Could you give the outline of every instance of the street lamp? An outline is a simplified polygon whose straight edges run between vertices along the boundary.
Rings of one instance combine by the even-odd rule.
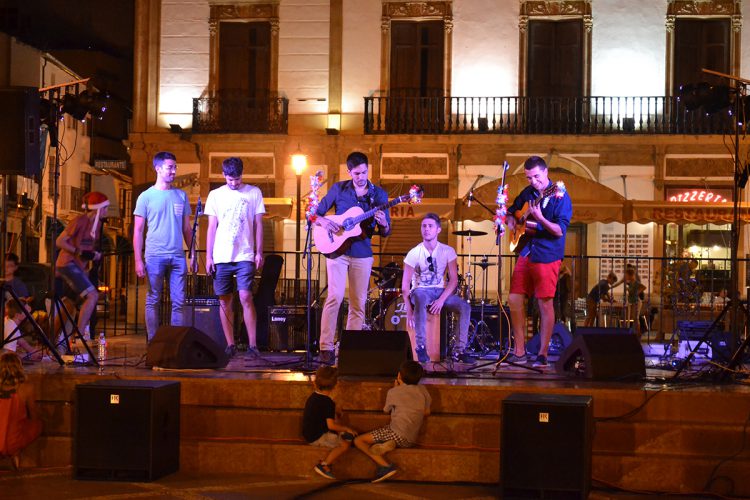
[[[302,172],[307,168],[307,157],[300,151],[298,146],[297,152],[292,155],[292,166],[296,175],[296,186],[297,190],[296,201],[296,235],[295,274],[295,283],[294,287],[295,293],[295,302],[299,296],[300,259],[301,241],[301,178]]]

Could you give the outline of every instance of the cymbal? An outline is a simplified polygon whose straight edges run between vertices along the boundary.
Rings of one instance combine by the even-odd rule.
[[[470,263],[473,265],[482,267],[483,269],[490,266],[495,266],[498,264],[493,262],[478,261],[474,261]]]
[[[455,231],[454,230],[452,234],[459,236],[476,236],[487,235],[488,233],[484,231],[469,229],[467,230]]]

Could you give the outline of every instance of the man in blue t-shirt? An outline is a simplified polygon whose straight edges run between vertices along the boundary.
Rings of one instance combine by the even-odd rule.
[[[362,234],[349,240],[349,245],[342,255],[326,257],[328,293],[322,312],[320,342],[320,361],[327,364],[335,364],[334,339],[338,315],[348,279],[349,283],[349,306],[346,330],[360,330],[364,321],[366,300],[373,261],[371,238],[376,231],[382,236],[387,236],[391,230],[388,210],[377,210],[372,217],[361,222]],[[332,233],[339,233],[340,225],[324,216],[331,208],[335,206],[335,215],[341,215],[352,207],[359,206],[365,212],[388,203],[388,196],[385,190],[372,184],[368,179],[368,157],[360,152],[353,152],[347,158],[347,167],[351,180],[335,183],[323,198],[318,206],[316,223]]]
[[[510,362],[523,363],[527,361],[525,348],[526,316],[525,299],[532,296],[537,298],[540,314],[540,349],[533,366],[547,367],[547,354],[555,319],[553,299],[555,295],[561,262],[564,256],[566,231],[572,216],[572,202],[566,191],[558,187],[549,179],[547,166],[544,160],[537,156],[530,156],[524,164],[524,171],[529,184],[516,198],[508,210],[507,226],[512,232],[523,215],[522,209],[528,202],[527,220],[531,220],[535,229],[531,235],[527,229],[527,236],[531,236],[527,245],[521,251],[511,278],[509,301],[516,350],[505,359]]]
[[[156,183],[138,197],[134,211],[134,231],[133,240],[136,274],[139,278],[147,277],[149,288],[146,299],[146,324],[149,343],[153,338],[159,325],[159,306],[162,300],[163,280],[168,276],[171,305],[171,325],[180,326],[184,324],[183,311],[185,288],[185,278],[187,271],[183,241],[191,248],[191,232],[190,221],[191,209],[187,195],[184,191],[172,187],[177,168],[176,158],[171,152],[159,152],[154,156],[153,164],[156,174]],[[143,235],[145,225],[148,227],[145,242],[145,260],[143,253],[144,240]],[[195,255],[191,254],[191,261]]]

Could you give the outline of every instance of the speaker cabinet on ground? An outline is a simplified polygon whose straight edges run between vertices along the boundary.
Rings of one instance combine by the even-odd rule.
[[[573,338],[564,323],[554,323],[553,331],[548,351],[549,355],[561,355],[564,351],[571,343]],[[535,356],[538,354],[540,348],[541,340],[540,334],[536,333],[527,343],[526,348],[527,352]]]
[[[558,373],[564,375],[600,380],[630,380],[641,379],[645,377],[645,356],[638,337],[624,329],[591,328],[581,333],[584,329],[579,328],[571,343],[561,355],[555,365]],[[603,332],[607,333],[587,333],[588,331]],[[614,332],[606,332],[608,330],[619,330]]]
[[[219,299],[212,297],[189,297],[185,299],[186,313],[186,322],[190,324],[198,330],[204,333],[220,346],[226,347],[226,340],[220,318],[221,311]]]
[[[164,368],[190,369],[223,368],[228,364],[229,358],[225,353],[223,344],[219,344],[210,337],[196,328],[188,326],[163,326],[158,329],[147,350],[146,366],[156,366]]]
[[[3,114],[0,124],[0,150],[3,154],[0,158],[0,175],[14,175],[31,176],[40,174],[40,152],[39,114],[40,102],[38,89],[33,87],[12,87],[0,89],[0,108]]]
[[[401,364],[408,359],[412,359],[412,351],[408,333],[404,331],[378,331],[356,330],[344,330],[341,335],[339,350],[338,370],[341,375],[355,375],[396,377]]]
[[[131,380],[105,380],[76,386],[76,407],[74,433],[74,478],[82,479],[136,481],[151,481],[179,470],[180,420],[180,383],[175,381]]]
[[[275,306],[268,308],[268,322],[269,328],[268,349],[272,351],[283,351],[306,350],[307,324],[307,307],[301,306]],[[319,322],[317,309],[312,309],[311,334],[311,346],[318,337],[317,328]]]
[[[593,399],[589,396],[515,393],[503,400],[502,407],[500,482],[501,498],[587,498],[591,483],[591,460],[593,435]]]

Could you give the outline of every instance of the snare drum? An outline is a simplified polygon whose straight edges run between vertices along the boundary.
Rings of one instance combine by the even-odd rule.
[[[404,303],[403,297],[399,295],[398,297],[389,304],[385,310],[385,320],[383,326],[384,330],[389,331],[407,331],[407,314]]]

